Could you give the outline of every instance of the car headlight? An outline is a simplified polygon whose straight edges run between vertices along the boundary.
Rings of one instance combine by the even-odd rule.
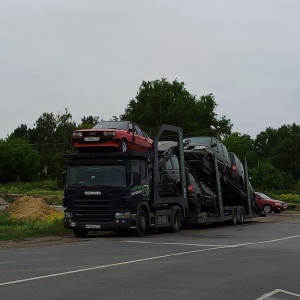
[[[278,202],[275,202],[275,205],[278,206],[282,206],[282,204]]]
[[[107,132],[103,132],[103,135],[106,136],[115,136],[115,132],[113,131],[109,131]]]
[[[73,132],[73,137],[82,137],[82,132]]]

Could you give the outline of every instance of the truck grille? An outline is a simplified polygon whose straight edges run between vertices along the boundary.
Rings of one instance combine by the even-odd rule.
[[[118,196],[120,189],[108,192],[103,191],[102,195],[92,196],[83,196],[82,193],[75,191],[69,191],[67,199],[69,206],[73,212],[73,220],[79,222],[110,222],[114,220],[116,207],[120,205],[120,201]]]

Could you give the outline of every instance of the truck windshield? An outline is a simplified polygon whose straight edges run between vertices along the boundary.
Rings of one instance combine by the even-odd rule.
[[[110,165],[92,166],[94,165],[80,166],[72,165],[68,167],[67,171],[66,184],[67,187],[74,186],[89,186],[87,187],[96,186],[120,187],[124,187],[126,184],[126,165]]]

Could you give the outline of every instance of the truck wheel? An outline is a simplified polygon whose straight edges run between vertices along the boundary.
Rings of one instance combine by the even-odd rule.
[[[128,148],[127,150],[127,143],[126,139],[123,138],[123,140],[122,138],[119,144],[119,151],[124,153],[127,152]]]
[[[136,232],[137,236],[141,237],[145,235],[147,228],[147,221],[145,213],[146,212],[142,209],[141,208],[138,212],[137,216],[136,225]]]
[[[238,224],[237,223],[237,213],[235,209],[233,209],[232,214],[231,224],[234,225]]]
[[[175,233],[180,231],[181,229],[182,223],[181,216],[181,212],[177,209],[174,214],[173,220],[171,221],[173,221],[171,225],[171,232]]]
[[[263,208],[263,211],[266,213],[271,213],[272,212],[272,208],[269,204],[265,204]]]
[[[80,237],[82,238],[87,236],[88,232],[88,230],[86,229],[73,229],[73,232],[76,237]]]

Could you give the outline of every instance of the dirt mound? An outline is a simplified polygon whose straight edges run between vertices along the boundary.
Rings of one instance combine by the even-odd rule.
[[[51,218],[52,215],[57,215],[58,213],[55,209],[50,206],[41,198],[36,198],[29,196],[24,196],[15,201],[11,204],[6,209],[10,214],[12,218],[21,219],[47,220],[47,219]]]

